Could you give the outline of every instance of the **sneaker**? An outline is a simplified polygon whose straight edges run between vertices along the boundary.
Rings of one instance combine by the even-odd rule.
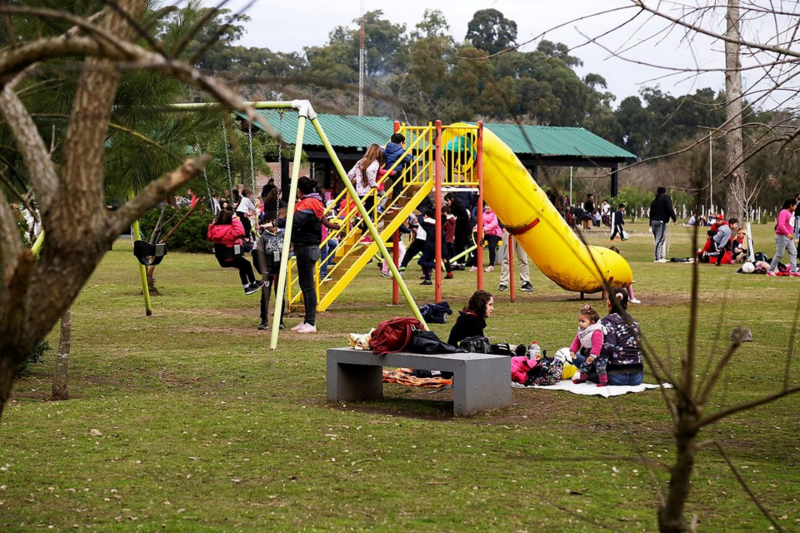
[[[598,384],[597,382],[597,387],[606,387],[608,384],[604,382],[599,382]]]
[[[449,273],[448,272],[444,279],[454,279],[454,276],[452,272]]]
[[[429,279],[424,279],[421,283],[421,285],[431,285],[433,284],[431,280]]]
[[[266,322],[262,322],[258,327],[258,330],[266,330],[268,329],[268,325]]]
[[[285,325],[282,321],[279,326],[280,331],[285,329]]]
[[[502,292],[508,290],[508,286],[504,284],[500,284],[498,290]]]
[[[795,272],[791,272],[790,271],[789,276],[794,277],[800,277],[800,272],[796,271]]]
[[[381,276],[387,278],[391,277],[391,274],[388,272],[383,272],[382,270],[381,275]]]
[[[628,301],[631,303],[638,304],[642,302],[638,299],[636,298],[632,298]]]
[[[521,287],[521,291],[528,292],[532,292],[535,290],[534,289],[530,282],[525,282]]]
[[[305,324],[303,324],[301,328],[295,331],[298,333],[304,334],[309,333],[316,333],[317,331],[315,325]]]
[[[305,322],[301,323],[292,328],[291,327],[291,331],[297,332],[300,329],[307,324],[303,323]]]
[[[479,269],[475,266],[474,266],[470,268],[470,272],[477,272],[478,270]]]
[[[404,271],[405,273],[406,267],[404,266],[402,266],[398,268],[399,272],[403,273]]]
[[[490,273],[488,272],[493,272],[493,270],[494,270],[492,265],[486,267],[484,271],[485,272]]]
[[[667,263],[670,261],[664,258],[663,258],[658,260],[655,262],[662,263]]]
[[[259,291],[261,287],[261,283],[255,282],[244,287],[244,291],[246,295],[250,295],[255,293]]]
[[[776,273],[773,271],[771,270],[767,272],[766,275],[772,277],[778,277]]]

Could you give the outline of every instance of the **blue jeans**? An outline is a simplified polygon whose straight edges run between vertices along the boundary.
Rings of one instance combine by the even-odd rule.
[[[643,371],[637,371],[635,372],[626,373],[608,374],[608,384],[614,386],[622,386],[627,385],[631,386],[640,385],[643,381]]]
[[[320,257],[320,250],[318,245],[300,245],[295,247],[295,253],[297,262],[298,278],[299,284],[302,291],[305,311],[305,318],[304,323],[311,325],[315,325],[316,308],[317,304],[315,277],[315,270],[316,264]]]
[[[800,235],[800,216],[796,216],[795,219],[794,235],[794,239],[797,240]]]
[[[320,259],[324,259],[334,251],[338,245],[338,241],[335,239],[330,239],[326,244],[321,247]],[[333,263],[334,256],[331,255],[329,259],[323,262],[320,266],[320,275],[321,279],[327,278],[327,273],[328,269]]]
[[[663,254],[664,254],[663,246],[665,242],[666,234],[666,222],[652,220],[650,223],[654,239],[654,260],[659,260],[664,258]]]

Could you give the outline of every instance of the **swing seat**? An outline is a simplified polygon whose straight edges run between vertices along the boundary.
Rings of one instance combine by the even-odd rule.
[[[237,256],[242,256],[243,254],[242,246],[238,245],[234,246],[226,246],[222,244],[214,244],[214,254],[220,266],[224,268],[234,268],[233,262]]]
[[[166,242],[153,245],[146,241],[139,240],[134,242],[133,254],[141,264],[148,267],[159,265],[167,254],[168,250]]]

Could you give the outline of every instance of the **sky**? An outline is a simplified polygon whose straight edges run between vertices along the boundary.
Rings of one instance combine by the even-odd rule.
[[[631,0],[457,0],[406,0],[391,2],[364,0],[365,11],[382,9],[386,18],[396,23],[405,23],[410,31],[421,20],[425,9],[441,9],[450,25],[450,32],[457,41],[463,41],[468,23],[477,10],[491,8],[501,11],[505,17],[516,22],[518,27],[518,42],[524,42],[556,26],[577,18],[616,8],[631,6]],[[354,26],[353,21],[359,17],[362,0],[296,0],[292,2],[257,0],[247,11],[252,20],[246,27],[247,33],[240,43],[245,46],[266,47],[274,51],[302,51],[304,46],[325,45],[330,30],[339,25]],[[721,43],[702,37],[688,44],[681,31],[675,29],[649,38],[666,27],[665,23],[640,15],[633,22],[601,39],[603,46],[612,50],[637,45],[624,54],[630,59],[653,64],[683,67],[718,68],[725,67]],[[582,76],[590,72],[602,75],[608,81],[608,88],[617,98],[615,106],[625,97],[638,94],[642,87],[659,85],[663,91],[679,96],[707,86],[717,90],[724,88],[724,79],[720,73],[672,76],[659,79],[669,72],[619,59],[594,42],[573,51],[585,64],[577,72]],[[622,23],[634,15],[637,10],[629,9],[570,23],[546,35],[546,39],[565,43],[571,48],[584,44],[588,37],[596,37]],[[246,5],[248,0],[232,0],[225,6],[235,11]],[[534,42],[520,50],[535,50]],[[205,5],[215,5],[207,0],[202,0]]]

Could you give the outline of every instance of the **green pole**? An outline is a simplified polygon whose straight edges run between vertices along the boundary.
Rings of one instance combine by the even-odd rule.
[[[301,114],[298,118],[297,135],[288,204],[278,284],[273,321],[270,344],[271,350],[276,350],[281,316],[280,310],[282,309],[286,286],[287,270],[293,223],[293,215],[296,198],[302,154],[302,148],[305,126],[307,117]]]
[[[477,245],[473,245],[473,246],[469,248],[463,252],[457,255],[452,258],[450,258],[451,263],[461,258],[475,250],[477,247]]]
[[[320,124],[315,116],[311,121],[327,152],[334,164],[358,210],[367,226],[374,242],[378,247],[383,257],[386,261],[391,271],[393,276],[405,298],[414,315],[423,325],[425,329],[429,329],[418,308],[409,290],[392,259],[374,224],[370,219],[367,211],[364,207],[354,187],[348,178],[344,169]]]
[[[146,316],[152,316],[152,309],[147,278],[146,267],[139,262],[139,268],[141,279],[146,311]],[[133,235],[136,240],[141,240],[139,222],[137,218],[132,225],[133,231]]]
[[[33,255],[36,256],[38,255],[44,242],[45,233],[44,230],[41,230],[32,246],[31,250]]]

